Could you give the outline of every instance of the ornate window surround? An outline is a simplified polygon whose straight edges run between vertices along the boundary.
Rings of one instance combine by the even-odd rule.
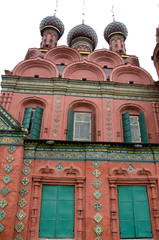
[[[43,240],[45,239],[38,238],[39,230],[40,209],[41,207],[42,186],[43,184],[54,185],[75,185],[75,215],[74,220],[75,218],[74,233],[74,239],[81,240],[85,239],[84,238],[84,188],[85,178],[82,173],[80,169],[72,164],[68,167],[66,167],[60,171],[59,173],[55,167],[51,167],[47,166],[38,170],[38,174],[34,175],[33,176],[33,183],[32,181],[33,186],[30,211],[31,213],[29,219],[30,217],[30,227],[28,235],[30,240]]]
[[[120,240],[119,220],[118,199],[118,195],[117,186],[125,186],[134,185],[136,186],[141,185],[139,186],[145,185],[147,186],[147,190],[149,205],[150,214],[152,229],[154,229],[153,233],[152,231],[153,236],[152,240],[156,240],[159,239],[159,210],[157,200],[158,196],[157,195],[157,178],[153,177],[151,172],[147,169],[144,168],[140,169],[139,168],[135,169],[133,173],[131,173],[125,168],[114,168],[110,171],[108,179],[110,194],[110,212],[111,220],[110,218],[111,228],[111,232],[112,240]],[[145,240],[147,239],[142,239]]]

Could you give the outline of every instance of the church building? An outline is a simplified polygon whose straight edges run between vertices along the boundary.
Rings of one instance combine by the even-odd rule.
[[[55,15],[46,17],[41,21],[40,26],[41,39],[40,48],[29,48],[23,61],[17,64],[12,71],[7,70],[2,77],[1,87],[0,106],[0,240],[63,240],[115,240],[126,239],[159,240],[159,234],[159,86],[147,71],[140,67],[139,59],[134,55],[127,55],[125,42],[128,35],[127,27],[122,23],[114,20],[103,29],[105,41],[109,43],[109,49],[104,48],[96,50],[98,37],[94,29],[83,22],[70,30],[67,36],[67,46],[58,46],[58,41],[64,33],[64,23]],[[157,45],[154,55],[156,69],[159,75],[159,45]]]

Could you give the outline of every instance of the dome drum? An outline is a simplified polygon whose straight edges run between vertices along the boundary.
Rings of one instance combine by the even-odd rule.
[[[72,39],[71,46],[71,47],[75,49],[80,52],[92,52],[93,50],[93,45],[94,47],[93,41],[88,38],[84,37],[79,37],[75,38],[73,41]]]

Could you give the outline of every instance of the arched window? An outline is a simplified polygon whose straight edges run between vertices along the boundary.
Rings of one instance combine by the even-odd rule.
[[[94,106],[88,103],[79,103],[81,102],[74,104],[73,106],[69,108],[68,121],[68,129],[67,140],[80,141],[93,141],[95,138],[95,110]]]
[[[146,125],[144,112],[140,109],[135,106],[132,106],[122,109],[122,116],[123,128],[123,132],[124,142],[148,142],[148,139]]]

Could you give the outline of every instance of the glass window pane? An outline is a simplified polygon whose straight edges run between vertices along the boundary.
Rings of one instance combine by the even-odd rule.
[[[91,137],[91,114],[89,113],[75,113],[74,128],[74,140],[81,141],[79,140],[84,141],[90,141]]]

